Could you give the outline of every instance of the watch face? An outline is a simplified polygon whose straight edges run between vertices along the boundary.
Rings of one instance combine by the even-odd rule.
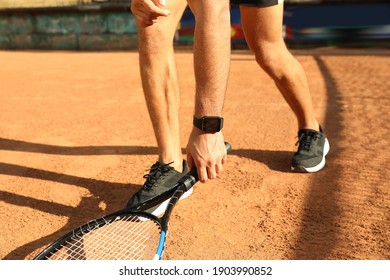
[[[223,125],[223,120],[222,118],[212,117],[204,117],[203,120],[202,126],[202,130],[206,132],[217,132],[221,130]]]

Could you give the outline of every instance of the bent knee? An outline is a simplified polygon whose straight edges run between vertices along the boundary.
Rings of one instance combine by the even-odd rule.
[[[230,20],[230,8],[229,1],[225,0],[214,1],[198,0],[188,0],[189,5],[197,21],[213,21],[218,22],[226,20]]]
[[[290,63],[290,56],[288,51],[277,47],[273,48],[272,47],[262,48],[258,47],[260,48],[251,50],[255,53],[256,60],[260,67],[267,73],[274,78],[278,77],[283,76],[283,72],[287,70],[287,64]]]

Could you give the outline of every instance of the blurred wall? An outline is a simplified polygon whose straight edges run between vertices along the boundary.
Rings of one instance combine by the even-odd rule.
[[[124,6],[107,6],[95,5],[86,9],[82,6],[62,7],[48,7],[36,9],[12,9],[0,10],[0,49],[44,49],[67,50],[102,50],[133,49],[137,49],[137,29],[134,16],[130,11],[128,5]]]
[[[59,49],[82,50],[96,50],[137,49],[137,29],[134,16],[130,11],[130,0],[34,0],[18,1],[0,0],[0,49]],[[390,0],[285,0],[284,36],[289,45],[312,44],[320,45],[339,44],[346,41],[354,43],[358,40],[363,40],[374,46],[380,43],[390,45]],[[176,44],[192,44],[195,20],[189,8],[181,20],[175,39]],[[232,21],[232,47],[246,47],[245,39],[241,28],[239,8],[235,7],[231,9]]]
[[[40,7],[47,7],[60,6],[64,6],[77,5],[83,2],[92,2],[92,0],[25,0],[21,1],[9,0],[0,0],[0,8],[13,8]]]

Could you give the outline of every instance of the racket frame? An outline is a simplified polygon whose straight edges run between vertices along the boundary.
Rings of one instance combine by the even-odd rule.
[[[161,230],[159,241],[154,259],[157,260],[162,259],[163,253],[165,248],[166,234],[167,233],[170,215],[174,207],[182,195],[194,185],[197,181],[190,171],[189,173],[182,178],[175,186],[172,190],[161,195],[152,201],[144,202],[138,209],[147,209],[164,201],[169,197],[171,197],[169,201],[164,214],[161,219],[147,212],[141,211],[135,211],[132,209],[124,209],[104,216],[94,220],[92,220],[78,227],[67,233],[47,247],[34,258],[34,260],[43,260],[48,259],[59,250],[63,248],[67,241],[80,235],[83,235],[108,224],[116,220],[120,217],[133,215],[134,216],[147,219],[152,220],[159,225]],[[174,195],[170,195],[173,191]]]
[[[161,260],[165,249],[166,239],[170,216],[174,207],[184,193],[193,187],[198,180],[198,176],[197,169],[194,167],[184,176],[178,181],[172,189],[158,196],[143,203],[135,209],[126,208],[112,213],[86,223],[78,227],[67,233],[47,247],[36,256],[33,260],[47,260],[56,252],[64,247],[65,242],[80,233],[84,235],[84,231],[88,232],[92,231],[100,226],[106,225],[122,216],[128,216],[132,215],[146,218],[155,222],[160,226],[161,232],[154,260]],[[167,207],[161,219],[152,214],[144,211],[167,200],[170,197]],[[229,143],[224,142],[228,153],[232,149]],[[90,229],[92,225],[94,228]]]
[[[142,217],[153,221],[159,225],[160,229],[162,228],[162,224],[161,219],[149,213],[145,212],[141,212],[133,211],[128,209],[124,209],[109,214],[94,220],[92,220],[70,231],[57,240],[51,244],[37,255],[33,260],[47,260],[58,251],[62,249],[65,246],[66,242],[81,235],[84,235],[96,229],[111,223],[121,217],[126,216]]]

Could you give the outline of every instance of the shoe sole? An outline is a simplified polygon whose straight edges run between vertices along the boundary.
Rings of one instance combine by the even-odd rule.
[[[324,168],[326,162],[325,158],[328,153],[330,149],[330,147],[328,139],[326,137],[324,147],[324,152],[323,157],[320,163],[317,165],[313,167],[309,167],[297,166],[298,167],[291,166],[291,170],[296,172],[311,173],[316,172]]]
[[[153,215],[158,217],[164,213],[170,199],[168,199],[166,200],[160,204],[146,210],[144,211],[150,213]],[[188,197],[192,194],[193,190],[192,187],[191,189],[184,193],[179,200],[180,200],[184,199]]]

